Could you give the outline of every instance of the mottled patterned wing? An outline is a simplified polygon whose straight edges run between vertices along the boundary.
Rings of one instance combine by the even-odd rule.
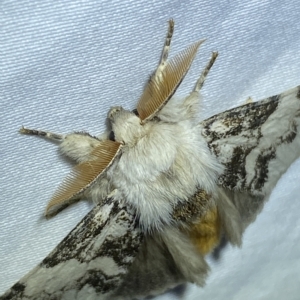
[[[300,137],[299,133],[300,113],[300,86],[280,94],[257,102],[252,102],[216,115],[200,123],[202,134],[205,138],[212,152],[224,166],[224,170],[217,181],[220,187],[219,194],[218,209],[227,239],[233,244],[241,245],[243,231],[256,217],[263,207],[265,201],[268,197],[282,174],[287,170],[294,160],[300,156]]]
[[[54,250],[35,268],[25,276],[1,297],[0,300],[11,299],[62,299],[69,300],[80,299],[84,300],[89,299],[110,299],[110,295],[119,286],[132,263],[137,253],[143,237],[135,223],[135,217],[132,211],[122,205],[117,201],[112,198],[108,198],[105,203],[99,204],[85,216],[82,220]]]
[[[300,137],[299,133],[300,113],[300,87],[296,87],[281,94],[256,102],[249,103],[239,107],[221,113],[201,122],[203,136],[205,137],[212,152],[225,167],[224,171],[219,178],[219,184],[223,187],[235,191],[246,192],[256,196],[263,196],[268,195],[276,184],[280,177],[300,154]]]

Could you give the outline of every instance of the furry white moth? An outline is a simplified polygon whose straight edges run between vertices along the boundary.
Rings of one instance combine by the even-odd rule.
[[[199,78],[193,91],[185,98],[179,101],[172,97],[188,70],[202,41],[193,44],[171,60],[167,60],[174,24],[171,19],[160,63],[147,84],[134,113],[115,106],[108,112],[109,128],[100,138],[81,132],[62,135],[36,130],[21,128],[21,133],[39,135],[59,142],[61,152],[77,163],[70,175],[64,181],[47,206],[46,216],[52,216],[68,205],[83,198],[91,198],[95,203],[95,207],[40,264],[6,292],[0,299],[140,299],[150,295],[156,295],[181,283],[190,282],[203,286],[209,269],[204,257],[218,245],[222,236],[234,245],[241,245],[243,231],[254,220],[280,177],[300,154],[299,124],[300,120],[300,86],[276,96],[257,102],[252,102],[216,115],[199,123],[196,117],[199,110],[199,92],[218,53],[213,53],[211,59]]]

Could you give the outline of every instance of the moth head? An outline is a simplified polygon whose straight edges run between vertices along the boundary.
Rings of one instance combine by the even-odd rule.
[[[143,131],[143,126],[141,125],[141,121],[139,117],[133,112],[126,110],[119,106],[113,107],[109,110],[108,115],[108,119],[110,123],[112,130],[114,134],[114,138],[116,142],[123,143],[129,145],[134,145],[141,136]]]

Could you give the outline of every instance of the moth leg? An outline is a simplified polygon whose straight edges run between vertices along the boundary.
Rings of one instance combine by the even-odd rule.
[[[91,154],[94,149],[101,144],[100,139],[96,138],[85,132],[80,132],[63,135],[58,134],[46,131],[24,128],[26,127],[22,127],[19,131],[20,133],[24,134],[41,136],[42,137],[52,141],[59,142],[59,147],[61,152],[68,157],[73,160],[79,163],[91,160],[92,156]]]
[[[254,102],[252,98],[252,96],[251,98],[250,96],[246,99],[245,104],[253,103]]]
[[[199,92],[203,86],[207,76],[216,59],[218,55],[218,52],[212,52],[211,58],[206,66],[202,72],[199,78],[196,83],[195,87],[193,91],[195,92]]]
[[[159,76],[165,67],[167,63],[168,56],[170,48],[171,40],[173,35],[174,29],[174,23],[173,19],[170,19],[168,23],[168,30],[163,49],[160,61],[158,66],[155,72],[155,75],[153,76]]]
[[[46,131],[31,129],[26,128],[23,126],[22,126],[19,131],[20,133],[30,135],[37,135],[50,140],[60,142],[64,139],[64,135],[62,135]]]
[[[185,98],[183,103],[182,104],[183,110],[181,114],[184,115],[185,118],[190,119],[197,117],[197,113],[199,112],[199,92],[202,87],[204,84],[206,78],[218,55],[218,53],[217,52],[213,52],[210,59],[208,63],[205,67],[196,83],[196,84],[193,90],[189,95],[189,96]]]

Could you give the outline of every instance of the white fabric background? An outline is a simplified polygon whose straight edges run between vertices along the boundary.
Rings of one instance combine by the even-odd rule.
[[[107,109],[113,105],[122,105],[127,108],[133,108],[149,75],[157,65],[166,33],[168,18],[173,17],[176,23],[172,49],[172,55],[199,39],[207,38],[179,92],[182,96],[188,93],[213,50],[219,50],[219,57],[209,76],[203,91],[203,118],[243,103],[249,95],[256,100],[279,93],[300,84],[300,5],[297,0],[292,0],[170,1],[101,1],[25,0],[21,1],[2,1],[0,15],[1,29],[1,92],[0,168],[1,172],[0,245],[0,294],[8,288],[44,258],[90,209],[91,205],[83,202],[71,207],[49,221],[43,220],[42,215],[47,202],[58,185],[70,169],[70,165],[59,155],[55,145],[35,137],[29,137],[18,134],[20,125],[63,133],[84,129],[94,134],[102,133]],[[264,210],[246,232],[242,249],[238,249],[227,246],[222,252],[219,260],[209,259],[212,271],[204,289],[189,285],[179,293],[168,293],[156,299],[208,299],[212,300],[299,299],[300,285],[300,184],[299,160],[289,170],[278,184]]]

